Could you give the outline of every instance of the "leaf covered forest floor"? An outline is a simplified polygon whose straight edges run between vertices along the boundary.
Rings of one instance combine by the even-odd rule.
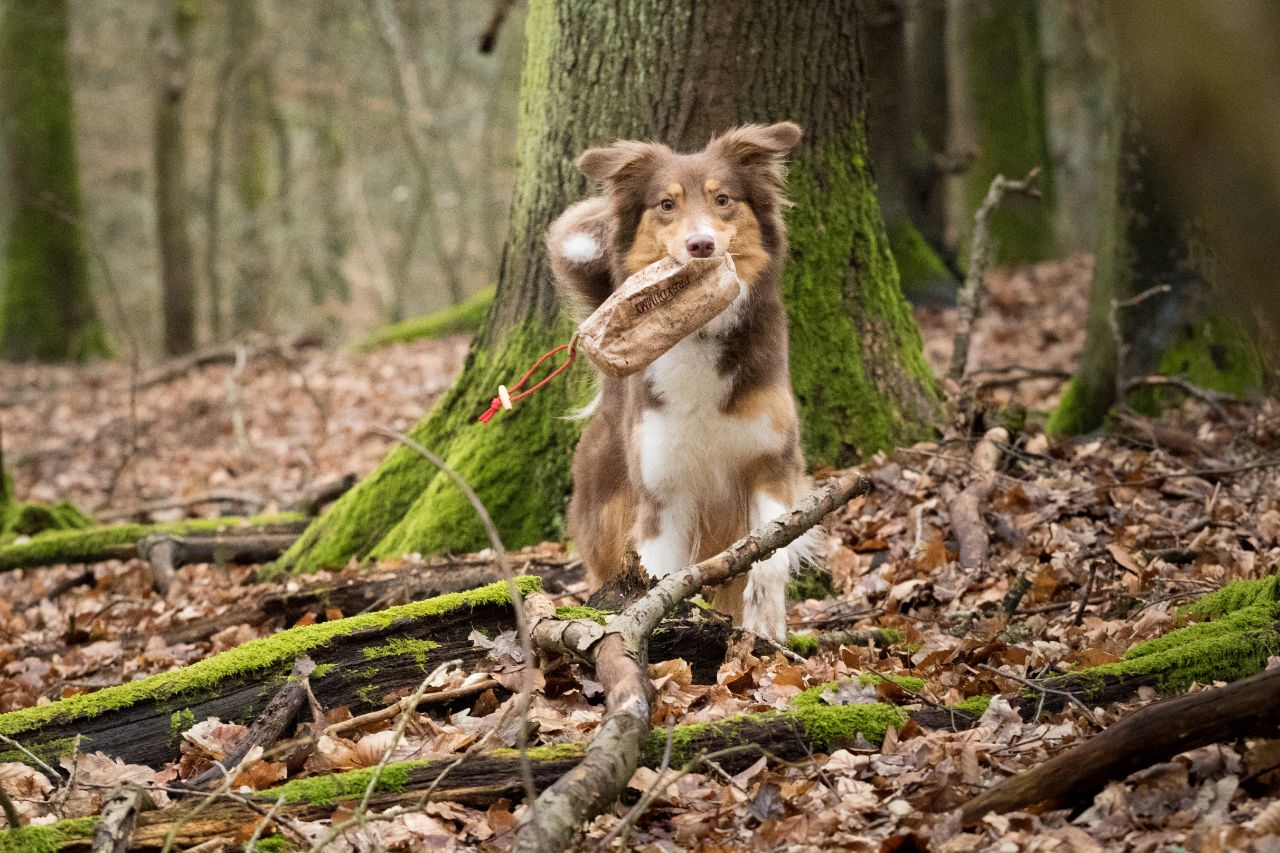
[[[1019,683],[992,670],[1029,678],[1117,660],[1129,646],[1173,628],[1178,606],[1233,579],[1264,577],[1280,559],[1280,468],[1258,467],[1280,459],[1280,408],[1269,402],[1227,406],[1232,423],[1189,401],[1151,422],[1129,424],[1122,432],[1054,446],[1031,422],[1008,454],[986,518],[993,532],[991,561],[983,571],[960,571],[948,515],[948,501],[969,482],[969,440],[940,441],[872,459],[864,466],[877,490],[849,506],[832,528],[835,596],[791,605],[790,631],[821,636],[887,627],[881,646],[825,646],[801,663],[742,655],[723,666],[714,684],[696,684],[683,661],[659,663],[651,670],[660,698],[655,729],[787,706],[804,689],[856,674],[908,675],[923,686],[846,686],[834,698],[841,702],[945,703],[1019,690]],[[639,850],[836,849],[1045,850],[1278,849],[1280,779],[1245,780],[1243,742],[1202,748],[1108,786],[1083,811],[993,816],[967,832],[946,811],[999,779],[1035,764],[1156,698],[1147,687],[1131,701],[1026,723],[1002,701],[993,701],[977,727],[965,732],[931,731],[909,722],[877,744],[861,739],[793,766],[755,765],[732,775],[705,764],[672,783],[631,830],[630,845]],[[292,359],[252,358],[237,382],[249,452],[238,447],[228,393],[233,367],[209,367],[129,397],[129,371],[116,365],[76,370],[6,366],[0,378],[0,401],[35,397],[35,402],[0,409],[5,453],[19,497],[74,501],[87,510],[121,509],[218,490],[245,493],[266,510],[289,503],[311,481],[370,470],[388,446],[373,427],[407,428],[460,368],[465,339],[400,344],[371,354],[305,352]],[[182,666],[286,626],[272,620],[236,622],[246,600],[354,574],[354,567],[314,579],[254,585],[251,567],[186,566],[166,599],[151,593],[147,569],[137,561],[0,574],[0,713]],[[975,336],[974,367],[1070,371],[1081,346],[1089,262],[1078,258],[993,275],[991,303]],[[96,814],[105,788],[127,778],[155,786],[192,777],[230,749],[245,730],[235,723],[205,720],[184,731],[182,760],[164,768],[126,767],[99,756],[80,756],[73,792],[57,792],[25,765],[0,763],[0,781],[29,822]],[[433,706],[413,716],[396,758],[454,756],[490,733],[506,746],[516,741],[507,713],[519,651],[504,634],[491,641],[492,674],[442,674],[431,690],[454,688],[470,676],[499,682],[448,715]],[[508,849],[521,806],[501,801],[484,811],[445,802],[369,824],[387,849]],[[315,741],[301,760],[260,760],[236,783],[263,790],[289,779],[375,765],[392,737],[386,721]],[[574,672],[549,673],[531,713],[537,744],[581,742],[601,718],[600,686]],[[1053,377],[983,389],[982,400],[1044,412],[1063,383]],[[919,311],[929,360],[940,369],[949,353],[954,311]],[[619,826],[626,803],[595,821],[584,850]],[[207,504],[141,518],[228,512],[227,504]],[[635,797],[652,785],[658,771],[642,767],[631,782]],[[563,547],[549,542],[523,556],[562,559]],[[368,849],[370,841],[348,834],[331,849]],[[413,557],[382,564],[391,571],[414,571]],[[318,837],[327,829],[323,818],[298,824]],[[346,615],[317,609],[304,622]],[[579,587],[559,603],[580,602]],[[333,707],[330,723],[350,715]]]

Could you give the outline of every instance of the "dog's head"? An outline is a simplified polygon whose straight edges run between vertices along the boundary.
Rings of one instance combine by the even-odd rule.
[[[627,275],[669,255],[683,264],[693,258],[719,257],[731,253],[742,278],[750,282],[782,245],[778,209],[782,203],[786,155],[800,139],[802,131],[796,124],[785,122],[769,125],[747,125],[714,138],[700,153],[680,154],[661,144],[626,141],[585,151],[576,162],[585,175],[603,184],[618,217],[617,244]]]

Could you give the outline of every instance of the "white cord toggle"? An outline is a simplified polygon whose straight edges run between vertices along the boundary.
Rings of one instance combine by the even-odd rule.
[[[498,390],[498,395],[503,408],[509,411],[513,409],[512,401],[508,391],[505,385],[499,385]]]

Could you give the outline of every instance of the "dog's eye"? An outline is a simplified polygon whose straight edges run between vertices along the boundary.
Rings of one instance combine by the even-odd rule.
[[[716,204],[720,207],[727,207],[731,201],[728,195],[722,193],[717,196],[715,200]]]
[[[675,209],[675,202],[671,199],[667,198],[660,201],[659,206],[664,212],[669,212]]]

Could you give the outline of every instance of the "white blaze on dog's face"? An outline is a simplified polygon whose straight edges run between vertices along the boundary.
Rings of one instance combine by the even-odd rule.
[[[629,142],[587,151],[577,161],[585,174],[605,184],[619,217],[619,238],[628,275],[668,256],[684,264],[693,258],[713,258],[731,254],[744,281],[749,284],[768,261],[768,236],[762,232],[762,205],[772,211],[780,202],[780,187],[784,173],[782,159],[800,138],[800,129],[792,123],[744,127],[713,140],[702,152],[680,155],[663,145]]]

